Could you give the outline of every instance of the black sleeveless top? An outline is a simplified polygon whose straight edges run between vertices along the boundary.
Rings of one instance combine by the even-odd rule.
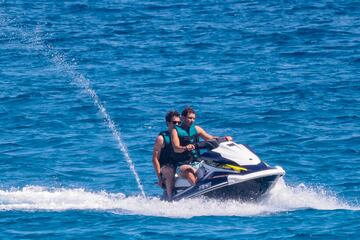
[[[159,158],[160,166],[167,165],[165,164],[175,165],[174,156],[174,152],[173,148],[169,131],[163,131],[159,133],[164,139],[164,144],[165,144],[164,148],[162,148],[160,155],[160,160]]]

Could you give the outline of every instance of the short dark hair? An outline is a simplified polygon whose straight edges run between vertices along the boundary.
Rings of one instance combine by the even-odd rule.
[[[185,117],[189,116],[187,115],[191,113],[196,114],[195,110],[190,107],[186,107],[182,112],[182,114],[180,114],[184,117]]]
[[[171,122],[173,117],[175,116],[176,117],[180,117],[180,116],[179,112],[175,111],[170,111],[166,114],[165,118],[166,122]]]

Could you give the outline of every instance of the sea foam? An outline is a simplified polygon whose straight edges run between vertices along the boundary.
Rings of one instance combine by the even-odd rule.
[[[93,192],[82,189],[50,188],[38,186],[29,186],[19,189],[0,190],[0,211],[10,211],[14,210],[27,211],[57,211],[80,210],[86,210],[107,211],[116,214],[128,214],[165,217],[180,218],[189,218],[199,216],[248,216],[274,214],[289,211],[295,211],[301,209],[334,210],[339,210],[339,209],[356,211],[360,210],[360,206],[353,206],[346,202],[339,199],[334,195],[320,188],[314,188],[308,187],[303,184],[294,187],[286,185],[285,181],[281,180],[268,195],[258,202],[244,202],[232,200],[223,201],[212,199],[201,198],[193,199],[186,199],[175,202],[166,202],[162,201],[157,197],[127,196],[122,193]]]

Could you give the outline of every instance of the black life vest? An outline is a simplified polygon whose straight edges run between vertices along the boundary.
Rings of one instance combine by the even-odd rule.
[[[169,131],[163,131],[158,134],[161,135],[163,137],[164,141],[164,148],[161,149],[160,157],[159,161],[161,167],[162,166],[166,164],[169,164],[174,165],[174,151],[172,145],[171,139]]]

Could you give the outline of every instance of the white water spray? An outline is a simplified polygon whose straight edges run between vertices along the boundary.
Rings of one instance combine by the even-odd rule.
[[[53,63],[64,74],[68,75],[75,84],[79,87],[85,90],[85,91],[91,98],[101,114],[106,121],[111,132],[117,143],[120,150],[123,154],[135,178],[142,195],[145,197],[145,193],[139,176],[136,170],[133,162],[129,155],[129,153],[126,146],[122,140],[120,132],[117,129],[113,121],[101,101],[99,97],[91,86],[90,80],[85,77],[81,74],[76,71],[74,64],[69,64],[63,54],[59,53],[51,46],[43,41],[39,27],[36,28],[34,32],[30,32],[25,30],[20,26],[16,26],[11,32],[12,37],[17,36],[23,41],[27,42],[27,47],[28,47],[45,55],[45,57]],[[7,25],[16,23],[16,21],[12,21],[7,19],[0,15],[0,25]]]
[[[301,185],[293,187],[287,186],[284,181],[280,181],[273,190],[268,197],[259,202],[245,202],[230,200],[226,201],[200,198],[196,199],[186,199],[176,202],[166,202],[162,201],[158,198],[147,198],[139,196],[127,196],[122,193],[90,192],[80,189],[50,188],[35,186],[28,186],[21,189],[0,190],[0,211],[57,211],[80,210],[95,210],[109,212],[116,214],[155,216],[178,218],[188,218],[200,216],[260,216],[277,213],[307,209],[324,210],[328,211],[337,210],[360,211],[359,205],[352,205],[340,200],[335,196],[327,192],[323,189],[308,187]]]
[[[110,130],[111,130],[114,137],[118,145],[120,150],[123,154],[130,168],[134,175],[142,195],[145,196],[145,193],[139,177],[132,160],[129,155],[129,153],[126,146],[123,142],[120,134],[111,118],[103,104],[102,104],[100,99],[92,87],[91,89],[90,81],[81,74],[77,73],[72,66],[68,64],[60,54],[53,54],[51,60],[56,66],[61,66],[65,71],[73,80],[76,84],[85,90],[87,94],[91,97],[95,105],[99,110],[103,117],[106,121]]]

